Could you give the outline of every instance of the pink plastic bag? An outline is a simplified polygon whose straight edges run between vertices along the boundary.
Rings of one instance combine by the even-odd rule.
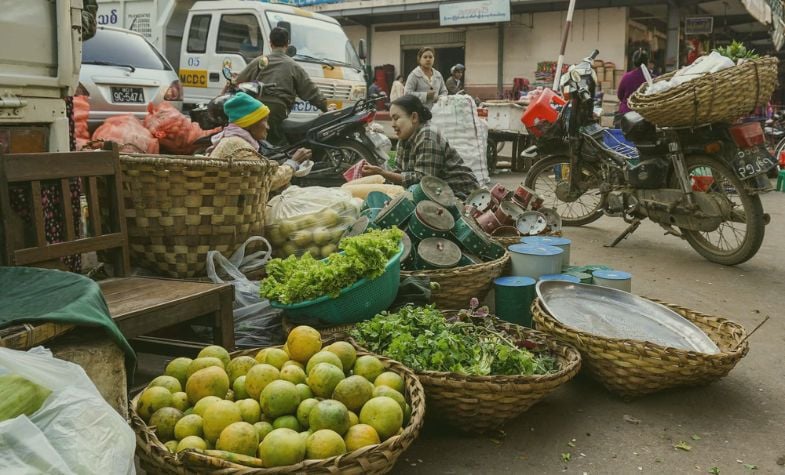
[[[161,150],[167,153],[188,155],[194,153],[198,146],[193,143],[200,138],[218,132],[220,128],[207,131],[202,130],[199,126],[167,102],[163,102],[157,105],[152,103],[148,104],[148,113],[144,119],[144,125],[159,141]]]
[[[90,134],[88,128],[88,119],[90,108],[87,96],[73,96],[73,106],[75,135],[77,150],[80,150],[84,148],[90,140]]]
[[[136,153],[159,154],[159,144],[157,139],[144,126],[141,121],[132,115],[128,114],[109,118],[100,126],[94,132],[92,138],[94,142],[107,141],[111,141],[118,144],[121,152],[128,153]]]
[[[343,176],[347,182],[363,177],[362,170],[363,166],[369,163],[365,159],[361,160],[344,172]]]

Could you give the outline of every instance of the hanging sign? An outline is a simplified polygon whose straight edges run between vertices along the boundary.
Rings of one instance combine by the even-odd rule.
[[[714,18],[711,16],[694,16],[694,17],[685,17],[685,35],[707,35],[712,33],[713,29],[713,22]]]
[[[504,22],[510,22],[510,0],[482,0],[478,1],[471,1],[451,3],[440,3],[439,7],[440,21],[441,26]]]

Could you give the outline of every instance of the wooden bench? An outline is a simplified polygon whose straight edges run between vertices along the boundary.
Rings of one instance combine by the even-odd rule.
[[[122,176],[117,148],[112,146],[111,150],[93,152],[0,154],[0,264],[18,266],[61,267],[61,257],[97,251],[111,267],[116,277],[99,282],[113,320],[137,351],[176,355],[195,355],[205,344],[173,338],[148,335],[155,332],[198,319],[207,319],[213,330],[214,342],[230,351],[234,349],[233,303],[234,290],[231,284],[217,284],[171,279],[127,276],[130,268],[128,240],[122,204]],[[51,244],[46,242],[41,189],[55,182],[63,196],[65,235],[63,242]],[[88,205],[88,222],[89,236],[80,237],[76,235],[73,215],[70,210],[70,182],[77,177],[81,178]],[[9,196],[10,188],[25,189],[32,209],[28,223],[12,208]]]

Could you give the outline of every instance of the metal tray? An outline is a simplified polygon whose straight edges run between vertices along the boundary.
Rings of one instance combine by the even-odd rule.
[[[721,352],[716,344],[698,327],[677,313],[662,305],[620,290],[585,284],[578,284],[556,281],[542,281],[537,284],[536,291],[546,310],[557,320],[568,327],[598,336],[610,338],[646,341],[666,347],[709,354],[715,354]]]

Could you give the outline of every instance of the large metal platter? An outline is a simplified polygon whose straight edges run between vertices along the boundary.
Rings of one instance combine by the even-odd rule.
[[[710,354],[719,353],[719,348],[701,329],[677,313],[664,306],[623,291],[593,285],[554,281],[540,281],[536,287],[537,293],[545,308],[556,320],[571,328],[602,337],[646,341],[667,347]]]

